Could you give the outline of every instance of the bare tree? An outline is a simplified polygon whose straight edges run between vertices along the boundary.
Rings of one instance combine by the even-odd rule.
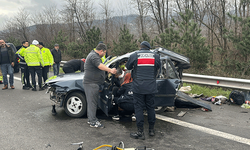
[[[101,1],[103,2],[99,4],[101,6],[102,10],[101,14],[103,14],[104,18],[105,26],[104,24],[105,29],[104,27],[105,41],[105,43],[108,43],[108,36],[109,38],[108,34],[112,31],[111,28],[111,23],[112,25],[111,20],[112,22],[111,17],[111,16],[113,12],[110,7],[110,3],[109,0],[103,0],[105,1]]]
[[[147,1],[155,20],[155,21],[157,24],[158,28],[158,32],[160,33],[164,32],[165,29],[168,28],[169,11],[169,0],[157,0],[151,1],[153,0],[149,0]]]
[[[93,4],[91,0],[66,0],[67,4],[66,5],[67,10],[72,11],[76,20],[78,27],[78,29],[76,30],[79,34],[80,38],[84,41],[85,41],[86,34],[86,30],[88,30],[92,28],[94,19],[95,19],[95,13],[93,10]]]

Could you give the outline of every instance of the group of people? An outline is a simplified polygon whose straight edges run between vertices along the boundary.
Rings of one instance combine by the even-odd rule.
[[[155,121],[155,112],[154,107],[155,93],[157,93],[156,76],[160,66],[160,55],[150,51],[151,46],[147,41],[143,41],[140,45],[140,50],[130,55],[128,60],[125,65],[128,70],[132,70],[132,73],[126,73],[124,80],[121,85],[118,78],[122,73],[121,68],[110,68],[103,64],[102,58],[107,54],[107,47],[102,42],[98,44],[96,48],[89,53],[86,59],[69,61],[67,65],[63,69],[65,73],[75,72],[77,69],[85,72],[83,80],[83,85],[85,87],[85,93],[87,100],[87,111],[88,123],[91,127],[104,128],[104,125],[100,123],[96,116],[97,106],[98,108],[99,91],[105,80],[105,71],[114,75],[115,75],[114,81],[118,88],[115,93],[116,113],[115,117],[119,117],[118,108],[129,112],[130,114],[135,113],[137,128],[137,132],[130,133],[130,137],[145,140],[144,129],[144,119],[143,110],[147,109],[149,128],[149,135],[154,137],[155,133],[154,129]],[[20,62],[22,77],[23,89],[27,89],[32,88],[33,91],[36,91],[36,87],[35,72],[38,76],[38,80],[39,90],[43,90],[42,81],[42,76],[46,82],[48,75],[49,67],[53,65],[54,75],[58,75],[61,59],[61,53],[59,49],[59,44],[54,44],[55,48],[50,51],[49,49],[45,48],[43,43],[36,40],[35,39],[29,47],[28,41],[22,42],[22,47],[17,52],[18,57],[20,58]],[[15,55],[13,51],[9,46],[5,44],[4,40],[0,40],[0,62],[3,75],[4,89],[8,89],[7,72],[11,75],[9,81],[11,89],[15,88],[13,84],[13,70]],[[32,85],[30,85],[29,74],[31,74],[32,81]],[[80,65],[73,65],[77,63]]]
[[[44,84],[48,77],[49,68],[53,65],[54,75],[58,75],[59,73],[60,64],[61,60],[61,52],[59,49],[59,45],[57,44],[54,45],[54,49],[50,50],[49,49],[44,47],[45,46],[43,42],[38,42],[37,40],[33,40],[30,46],[28,41],[23,41],[21,46],[16,53],[16,55],[14,52],[10,46],[6,44],[4,40],[0,40],[0,59],[1,69],[3,76],[3,80],[4,86],[2,90],[8,89],[8,85],[7,74],[9,74],[9,82],[11,89],[15,89],[14,85],[13,74],[13,68],[16,57],[16,56],[19,58],[18,62],[20,66],[21,70],[21,80],[23,87],[21,87],[25,90],[30,90],[28,89],[32,88],[32,91],[37,91],[36,86],[36,81],[35,77],[37,73],[38,79],[39,90],[43,90],[45,89],[43,85],[42,80],[43,80]],[[31,77],[31,84],[30,81],[30,75]]]
[[[130,137],[137,139],[145,140],[144,129],[144,119],[143,110],[147,109],[149,128],[149,135],[154,137],[155,133],[154,129],[155,119],[155,112],[154,107],[155,93],[157,93],[156,76],[158,71],[160,67],[160,56],[155,53],[150,51],[151,46],[147,41],[143,41],[140,45],[140,50],[130,55],[128,60],[125,65],[128,70],[132,70],[132,73],[127,73],[121,86],[117,91],[115,95],[116,97],[114,100],[117,105],[116,111],[119,107],[131,112],[135,112],[137,128],[137,132],[130,133]],[[119,74],[119,70],[115,68],[109,68],[103,64],[101,58],[106,54],[107,48],[105,44],[99,43],[96,48],[89,53],[87,57],[85,62],[84,69],[85,75],[83,81],[83,86],[89,88],[85,88],[85,92],[87,100],[87,110],[88,124],[92,127],[100,128],[104,128],[104,125],[100,123],[96,116],[97,105],[99,97],[99,93],[100,85],[103,85],[105,80],[105,71],[115,75]],[[130,103],[133,96],[133,104]]]

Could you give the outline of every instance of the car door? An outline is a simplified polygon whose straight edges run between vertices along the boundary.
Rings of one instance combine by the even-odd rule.
[[[98,105],[101,110],[108,116],[108,112],[112,109],[113,105],[113,99],[114,97],[112,93],[113,87],[113,81],[114,75],[108,74],[106,76],[106,81],[109,81],[107,82],[106,82],[102,85],[100,87],[100,97],[98,101]],[[119,65],[119,59],[116,59],[116,57],[113,58],[108,61],[112,61],[111,64],[112,64],[111,66],[106,64],[106,66],[110,67],[111,68],[115,68],[113,67],[117,68]]]
[[[172,62],[169,57],[165,56],[163,57],[161,57],[161,67],[157,77],[157,87],[158,93],[156,93],[155,98],[155,107],[160,106],[174,106],[175,99],[177,90],[180,84],[180,80],[177,74],[177,72]]]
[[[101,110],[108,116],[108,112],[112,109],[113,104],[113,100],[112,89],[111,85],[105,84],[103,84],[100,88],[100,93],[99,91],[100,97],[98,101],[98,105]]]

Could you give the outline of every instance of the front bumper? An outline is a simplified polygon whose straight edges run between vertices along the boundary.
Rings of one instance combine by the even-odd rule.
[[[46,93],[49,93],[50,95],[50,99],[53,103],[54,104],[60,107],[63,107],[65,97],[67,93],[65,89],[66,88],[54,87],[49,86]]]

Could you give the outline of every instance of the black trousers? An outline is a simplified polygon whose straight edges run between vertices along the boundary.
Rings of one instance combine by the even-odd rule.
[[[25,86],[29,87],[30,85],[30,80],[29,76],[30,76],[29,72],[28,67],[27,65],[20,65],[21,71],[21,81],[23,86]]]
[[[51,66],[44,66],[42,69],[42,75],[44,83],[45,83],[45,82],[48,78],[49,67]]]
[[[146,106],[146,108],[148,116],[149,129],[153,129],[154,128],[155,120],[155,110],[153,106],[154,104],[155,98],[155,94],[143,94],[133,93],[134,103],[135,112],[137,127],[143,129],[144,122],[144,118],[143,111]]]
[[[122,115],[120,116],[125,115],[131,115],[135,112],[134,108],[134,104],[132,103],[125,102],[123,103],[117,104],[118,100],[118,97],[115,97],[114,99],[115,105],[116,103],[115,108],[115,113],[114,111],[115,115]],[[122,111],[118,111],[118,106],[122,109],[124,110]]]
[[[42,85],[42,67],[40,66],[30,66],[28,67],[29,71],[30,75],[31,75],[32,83],[33,88],[36,88],[36,83],[35,76],[37,73],[38,79],[38,84],[41,89]]]
[[[70,73],[74,73],[75,72],[73,68],[69,67],[63,67],[63,70],[65,74]]]

